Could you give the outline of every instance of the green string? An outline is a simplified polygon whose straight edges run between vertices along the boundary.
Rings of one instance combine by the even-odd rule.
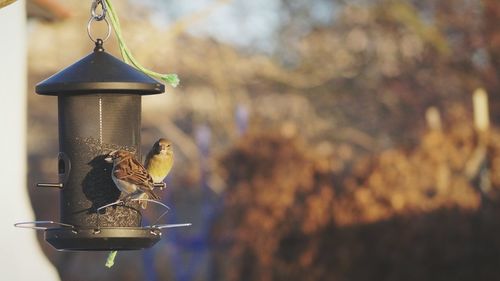
[[[120,52],[124,61],[128,64],[133,66],[144,73],[150,76],[161,80],[173,87],[177,87],[180,81],[177,74],[163,74],[149,70],[142,66],[132,55],[129,49],[126,45],[121,32],[121,28],[120,23],[118,17],[115,12],[114,8],[110,0],[105,0],[107,7],[109,17],[119,43]]]
[[[111,251],[109,254],[105,264],[106,267],[110,268],[114,265],[114,261],[117,253],[117,251]]]

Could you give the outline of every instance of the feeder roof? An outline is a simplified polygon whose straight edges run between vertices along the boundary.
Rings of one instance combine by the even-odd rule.
[[[161,83],[104,51],[103,47],[98,45],[93,52],[72,65],[55,74],[47,79],[39,83],[36,87],[36,93],[43,95],[54,95],[52,96],[67,95],[95,94],[112,93],[122,93],[144,95],[160,94],[164,92],[165,86]]]

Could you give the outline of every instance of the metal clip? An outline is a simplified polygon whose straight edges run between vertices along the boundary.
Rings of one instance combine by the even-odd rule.
[[[107,11],[107,6],[105,0],[95,0],[92,2],[91,11],[91,18],[97,21],[101,21],[105,19]],[[97,11],[97,7],[100,3],[102,10],[103,11],[99,14]]]

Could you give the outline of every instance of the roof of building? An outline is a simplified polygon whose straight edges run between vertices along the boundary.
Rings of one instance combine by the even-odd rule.
[[[49,21],[53,21],[62,20],[71,16],[72,14],[70,10],[61,3],[61,1],[55,0],[28,0],[26,3],[27,14],[29,18],[35,18],[44,20]]]

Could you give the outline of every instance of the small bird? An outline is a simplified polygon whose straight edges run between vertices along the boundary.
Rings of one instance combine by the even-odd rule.
[[[125,199],[144,199],[151,198],[155,200],[161,199],[153,192],[154,184],[152,177],[140,162],[136,160],[133,153],[123,150],[115,150],[108,154],[108,156],[104,159],[109,163],[113,163],[113,167],[111,175],[114,182],[117,187],[123,194]],[[142,201],[141,205],[144,210],[147,206],[147,201]]]
[[[153,146],[147,155],[145,161],[145,167],[153,179],[154,183],[162,183],[163,181],[170,171],[173,165],[174,159],[173,147],[171,142],[161,137]]]

